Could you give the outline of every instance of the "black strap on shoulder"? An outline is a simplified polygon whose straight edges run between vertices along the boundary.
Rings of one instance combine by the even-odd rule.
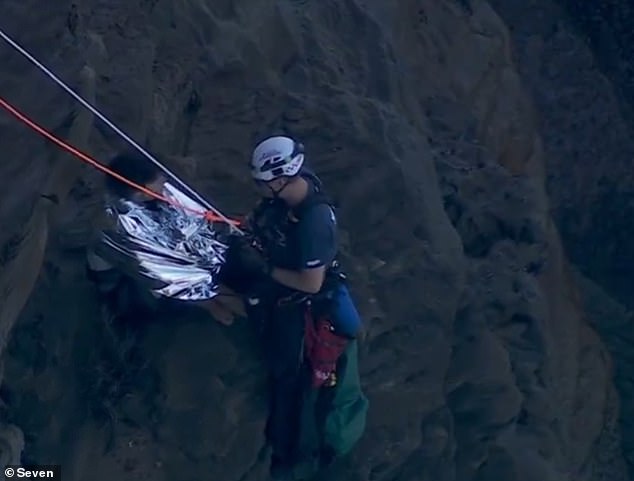
[[[298,208],[294,209],[294,214],[298,219],[308,210],[319,205],[327,205],[334,211],[336,206],[330,197],[320,189],[318,189],[305,200]],[[327,267],[326,272],[327,282],[345,282],[346,276],[337,258]],[[327,291],[332,290],[327,288]]]
[[[322,191],[318,190],[313,193],[297,207],[293,209],[293,213],[297,218],[301,218],[304,213],[314,207],[320,205],[329,205],[334,211],[335,207],[334,204],[329,196]]]

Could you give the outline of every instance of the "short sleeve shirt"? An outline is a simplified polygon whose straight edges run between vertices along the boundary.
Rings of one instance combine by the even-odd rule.
[[[270,233],[261,240],[274,266],[296,271],[330,265],[335,259],[338,251],[336,218],[333,209],[328,204],[316,202],[312,203],[309,197],[304,206],[299,205],[298,221],[292,221],[288,215],[288,208],[276,203],[269,203],[266,209],[270,214],[263,216],[269,218],[272,223],[267,230]]]
[[[330,265],[334,260],[337,253],[336,217],[332,207],[326,204],[317,204],[307,208],[303,213],[296,227],[297,257],[296,261],[299,269],[307,269]]]

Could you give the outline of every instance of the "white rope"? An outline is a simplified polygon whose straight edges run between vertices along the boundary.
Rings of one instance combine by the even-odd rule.
[[[134,147],[159,168],[193,196],[204,206],[229,224],[229,226],[239,232],[241,231],[231,223],[229,219],[173,173],[126,134],[107,118],[96,108],[84,99],[27,51],[11,38],[0,28],[0,37],[26,58],[74,98]]]

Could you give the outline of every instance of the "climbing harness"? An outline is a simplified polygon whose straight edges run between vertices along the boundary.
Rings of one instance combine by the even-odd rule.
[[[80,103],[135,148],[169,177],[196,199],[208,210],[204,212],[196,212],[211,221],[222,221],[226,223],[237,233],[242,234],[242,231],[238,228],[239,222],[228,218],[185,183],[107,118],[96,108],[78,94],[63,81],[8,35],[0,27],[0,37]],[[34,130],[74,155],[102,171],[117,178],[138,190],[160,200],[169,202],[165,197],[130,181],[120,176],[103,165],[66,143],[36,124],[18,111],[2,98],[0,98],[0,105],[6,110]]]

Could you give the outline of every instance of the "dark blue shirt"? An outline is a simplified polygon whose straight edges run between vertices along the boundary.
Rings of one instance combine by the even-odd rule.
[[[280,268],[296,271],[330,265],[335,259],[338,250],[336,216],[330,205],[318,199],[320,185],[317,180],[307,177],[310,187],[308,197],[299,205],[291,209],[282,201],[266,201],[263,208],[256,216],[263,225],[259,237],[273,265]]]
[[[299,269],[307,269],[330,265],[335,260],[337,249],[336,216],[331,206],[326,204],[318,204],[307,207],[300,215],[300,219],[296,227],[297,257],[295,263]]]

